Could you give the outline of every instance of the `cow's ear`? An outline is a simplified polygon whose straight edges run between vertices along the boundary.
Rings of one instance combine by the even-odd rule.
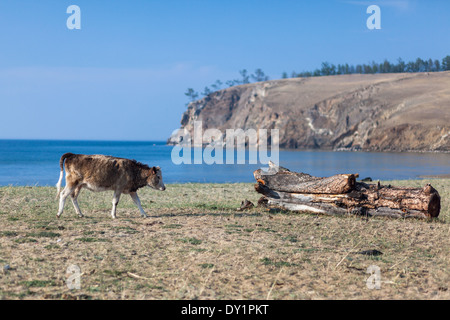
[[[156,171],[156,167],[152,167],[151,172],[152,174],[156,174],[157,170]]]

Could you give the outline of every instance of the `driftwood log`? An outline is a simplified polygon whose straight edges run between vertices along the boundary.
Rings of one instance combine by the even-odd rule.
[[[368,184],[356,181],[358,174],[341,174],[329,177],[321,178],[302,173],[292,172],[285,168],[277,167],[271,162],[269,172],[265,172],[260,169],[254,172],[254,176],[257,181],[254,189],[264,196],[259,200],[259,205],[296,211],[303,211],[316,213],[340,215],[351,214],[370,216],[386,216],[398,218],[406,218],[410,217],[421,218],[433,218],[438,216],[440,211],[440,195],[429,183],[423,188],[409,188],[385,186],[379,184]]]

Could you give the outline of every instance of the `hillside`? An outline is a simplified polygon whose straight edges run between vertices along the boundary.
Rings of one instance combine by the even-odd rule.
[[[182,115],[181,126],[193,134],[193,121],[203,121],[203,129],[216,128],[225,133],[225,129],[270,129],[275,128],[280,130],[280,147],[294,149],[362,150],[369,151],[450,151],[450,72],[430,73],[378,74],[372,75],[348,75],[285,79],[241,85],[217,91],[188,105],[188,110]],[[169,144],[177,143],[179,137],[173,136],[168,139]]]

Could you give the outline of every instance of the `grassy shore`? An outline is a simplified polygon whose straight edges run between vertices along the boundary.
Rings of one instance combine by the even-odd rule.
[[[196,184],[168,185],[165,193],[148,189],[140,190],[141,201],[150,218],[144,220],[130,198],[123,195],[117,211],[118,219],[112,220],[110,215],[112,192],[96,193],[83,190],[78,200],[85,217],[77,217],[70,201],[66,202],[66,209],[61,218],[56,220],[57,203],[55,199],[56,189],[49,187],[0,187],[0,299],[450,299],[450,263],[450,178],[412,181],[390,181],[392,185],[422,186],[429,181],[440,193],[443,207],[439,219],[430,221],[377,218],[368,219],[354,216],[340,217],[284,212],[271,212],[258,208],[240,212],[236,210],[244,198],[256,203],[259,197],[251,184]],[[81,288],[72,290],[67,287],[66,281],[71,274],[66,272],[70,265],[77,265],[81,270]],[[370,276],[367,270],[372,264],[380,268],[381,289],[369,289],[365,283]],[[382,252],[379,256],[362,255],[358,252],[372,249]]]

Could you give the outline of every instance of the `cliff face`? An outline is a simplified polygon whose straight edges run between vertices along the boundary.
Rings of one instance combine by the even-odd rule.
[[[382,151],[450,151],[450,72],[434,73],[362,75],[347,75],[309,78],[305,79],[297,78],[263,82],[233,87],[215,92],[200,100],[190,103],[181,120],[181,128],[189,131],[192,137],[194,121],[203,121],[203,129],[216,128],[225,133],[225,129],[279,129],[280,148]],[[171,144],[178,142],[178,137],[174,134],[167,142]]]

